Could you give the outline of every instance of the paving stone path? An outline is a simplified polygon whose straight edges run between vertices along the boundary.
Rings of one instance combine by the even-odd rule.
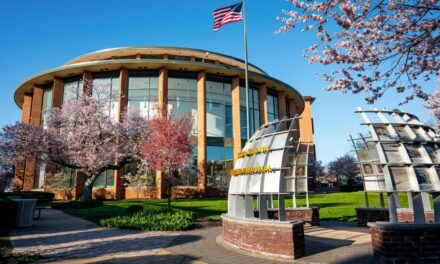
[[[101,227],[94,223],[68,215],[56,210],[47,210],[42,213],[41,220],[35,221],[33,227],[13,230],[10,234],[12,246],[16,252],[40,254],[43,258],[37,262],[44,263],[166,263],[196,263],[231,264],[250,263],[254,264],[265,263],[287,263],[283,261],[263,258],[244,254],[220,245],[216,242],[221,234],[221,227],[214,227],[199,229],[183,232],[146,232],[127,230],[113,230]],[[306,256],[293,263],[357,263],[362,264],[375,263],[372,254],[370,235],[368,229],[356,227],[354,223],[328,222],[322,222],[321,227],[305,226]]]

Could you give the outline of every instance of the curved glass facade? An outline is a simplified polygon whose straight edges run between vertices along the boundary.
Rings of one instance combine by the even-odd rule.
[[[157,105],[163,105],[176,116],[187,114],[192,116],[194,121],[191,136],[193,151],[190,168],[176,171],[173,182],[174,186],[190,186],[196,189],[195,193],[204,194],[210,186],[227,191],[234,157],[246,143],[248,126],[250,136],[260,127],[260,120],[271,120],[279,119],[279,102],[286,102],[286,113],[290,112],[291,99],[298,103],[297,108],[301,111],[305,105],[302,101],[301,95],[292,88],[270,77],[261,70],[253,66],[249,70],[255,74],[249,86],[249,98],[247,102],[242,70],[244,65],[239,60],[211,52],[210,56],[197,50],[161,48],[160,54],[154,50],[139,49],[139,53],[134,54],[132,49],[121,51],[117,49],[105,51],[105,55],[89,54],[90,58],[71,61],[68,68],[61,67],[42,73],[20,85],[14,98],[18,105],[23,108],[23,117],[29,121],[44,126],[51,106],[51,102],[63,103],[79,98],[90,84],[94,86],[92,97],[105,101],[107,115],[117,122],[120,116],[119,109],[133,108],[138,109],[143,117],[150,120],[157,115]],[[110,188],[106,194],[114,191],[116,199],[122,199],[124,195],[130,196],[131,192],[123,192],[126,185],[117,171],[110,170],[101,174],[94,185],[98,188]],[[28,182],[36,188],[44,187],[45,175],[52,175],[55,168],[40,166],[36,163],[32,177]],[[148,171],[148,187],[157,186],[156,190],[149,190],[147,196],[164,198],[162,192],[164,182],[155,171]],[[134,164],[125,165],[125,172],[132,174],[138,173]],[[199,88],[206,76],[206,95],[198,95]],[[260,100],[267,97],[267,113],[260,110]],[[206,131],[199,123],[198,116],[205,116]],[[249,121],[246,113],[246,104],[249,105]],[[201,100],[205,100],[205,107],[199,108]],[[54,89],[52,76],[57,76]],[[32,87],[43,88],[43,94],[37,89]],[[234,124],[233,117],[241,120]],[[37,105],[39,109],[32,109],[32,105]],[[106,64],[107,59],[112,60]]]

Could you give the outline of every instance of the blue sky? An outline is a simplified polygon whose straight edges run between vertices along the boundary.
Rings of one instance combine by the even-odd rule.
[[[3,1],[0,8],[0,126],[20,120],[20,111],[13,101],[13,94],[17,86],[28,77],[41,71],[56,67],[77,56],[101,49],[128,46],[178,46],[205,49],[243,58],[243,46],[242,23],[228,24],[215,34],[212,29],[213,20],[212,13],[214,9],[236,3],[238,0],[200,0],[180,1],[164,0],[160,1],[130,0],[79,0],[71,1],[41,0]],[[343,95],[338,92],[327,92],[322,89],[326,85],[314,74],[329,71],[320,65],[310,65],[302,56],[302,51],[316,41],[312,34],[293,31],[285,35],[274,35],[274,31],[281,25],[275,18],[281,14],[281,9],[290,9],[290,4],[283,0],[247,0],[247,16],[249,61],[263,69],[271,75],[293,86],[303,94],[317,97],[312,109],[315,125],[315,138],[318,159],[327,162],[348,152],[351,147],[347,141],[349,135],[360,132],[360,116],[353,113],[357,106],[368,108],[363,99],[365,95]],[[421,120],[428,121],[431,117],[420,101],[416,100],[399,109],[418,115]],[[403,97],[390,92],[373,106],[379,108],[397,108]]]

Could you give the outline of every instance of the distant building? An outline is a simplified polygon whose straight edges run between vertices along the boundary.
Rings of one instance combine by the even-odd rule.
[[[238,154],[246,141],[246,104],[244,82],[244,62],[237,58],[217,53],[194,49],[167,47],[126,47],[99,51],[80,56],[59,67],[37,74],[24,81],[17,89],[14,96],[15,101],[22,110],[22,122],[42,125],[49,110],[53,107],[60,107],[73,95],[69,93],[72,87],[83,91],[85,83],[91,81],[107,87],[109,92],[119,99],[111,103],[109,113],[117,122],[120,118],[121,111],[128,107],[138,108],[147,119],[152,115],[153,104],[163,107],[174,108],[174,113],[192,113],[195,118],[193,134],[194,150],[194,163],[197,169],[180,171],[173,192],[178,197],[191,197],[219,195],[228,182],[233,160]],[[260,125],[285,116],[293,116],[297,113],[303,115],[299,123],[301,142],[313,142],[313,122],[311,114],[311,108],[314,98],[302,95],[291,86],[270,76],[260,68],[249,63],[249,101],[250,131],[251,135]],[[18,167],[15,177],[16,190],[43,190],[58,168],[49,165],[43,166],[29,162]],[[136,198],[133,190],[129,186],[125,186],[122,176],[134,166],[128,166],[120,171],[106,171],[95,182],[94,194],[110,199]],[[141,198],[161,198],[165,197],[163,175],[153,172],[152,185],[141,192]],[[79,197],[84,181],[81,172],[75,172],[71,183],[76,185],[75,197]]]

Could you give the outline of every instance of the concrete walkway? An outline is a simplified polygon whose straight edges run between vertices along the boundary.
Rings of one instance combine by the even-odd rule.
[[[263,263],[287,263],[279,260],[267,259],[244,254],[219,245],[216,240],[221,233],[221,227],[215,227],[199,229],[183,232],[146,232],[127,230],[113,230],[101,227],[88,221],[68,215],[56,210],[47,210],[42,213],[41,220],[35,221],[34,227],[14,230],[10,234],[11,242],[15,252],[40,254],[43,258],[39,263],[165,263],[206,263],[231,264],[250,263],[254,264]],[[356,227],[354,223],[328,222],[322,222],[321,227],[305,226],[306,256],[293,263],[375,263],[372,254],[370,235],[367,228]]]
[[[101,227],[94,223],[75,217],[68,215],[56,210],[43,210],[40,220],[34,221],[34,227],[28,228],[16,229],[10,232],[10,240],[15,252],[26,253],[37,253],[44,258],[39,262],[48,263],[54,262],[59,263],[67,262],[74,263],[94,263],[113,260],[122,260],[128,258],[144,258],[156,255],[158,251],[167,245],[181,234],[174,232],[146,232],[127,230],[114,230]]]

